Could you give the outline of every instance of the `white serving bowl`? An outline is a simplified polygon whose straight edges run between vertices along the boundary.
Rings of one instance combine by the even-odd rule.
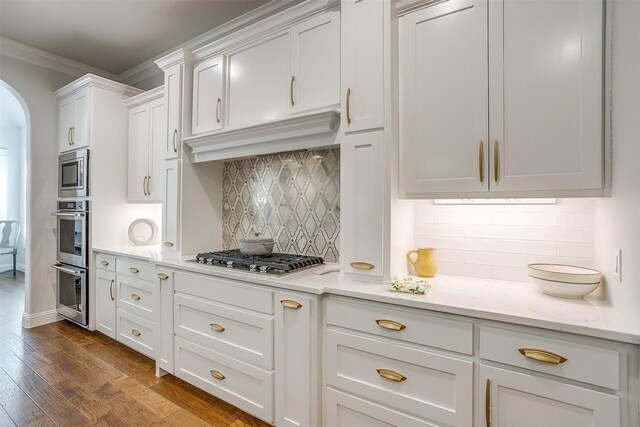
[[[541,289],[543,293],[554,296],[566,298],[581,298],[593,291],[599,286],[602,276],[600,272],[595,270],[586,268],[566,265],[552,264],[529,264],[529,275],[536,286]]]

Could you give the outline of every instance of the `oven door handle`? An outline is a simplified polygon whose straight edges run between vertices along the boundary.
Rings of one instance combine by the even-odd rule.
[[[73,218],[83,217],[87,214],[83,212],[72,213],[58,212],[54,212],[50,215],[61,217],[75,217]]]
[[[53,264],[52,267],[62,272],[74,275],[84,275],[86,271],[80,270],[75,270],[67,268],[66,268],[61,264]]]

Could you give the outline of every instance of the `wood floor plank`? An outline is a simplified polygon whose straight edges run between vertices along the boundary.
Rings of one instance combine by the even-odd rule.
[[[57,424],[67,426],[86,426],[89,420],[77,410],[75,406],[66,399],[38,375],[34,374],[21,378],[17,382],[18,386],[41,408],[43,412]]]
[[[69,377],[70,373],[69,373],[56,364],[51,364],[35,370],[36,373],[51,385],[54,385],[65,380]]]
[[[30,397],[26,395],[22,389],[0,368],[0,405],[3,409],[11,418],[16,425],[20,426],[25,425],[42,417],[43,415],[40,409]]]
[[[135,379],[148,387],[153,385],[159,382],[159,378],[155,376],[155,362],[148,358],[127,348],[121,344],[115,342],[108,344],[100,344],[96,343],[85,346],[84,349],[88,352],[99,358],[103,361],[119,370],[128,376]]]
[[[69,378],[55,385],[55,389],[65,398],[93,424],[95,424],[102,417],[112,410],[113,410],[112,403],[115,398],[104,398],[86,387],[85,385],[78,382],[73,378]]]
[[[81,347],[86,345],[95,343],[96,341],[91,333],[87,331],[83,328],[77,325],[64,321],[57,322],[46,325],[50,329],[72,341]]]
[[[162,425],[163,419],[147,409],[128,396],[124,395],[110,402],[111,410],[97,421],[94,425],[99,426],[137,426],[144,427],[149,426]]]
[[[0,407],[0,427],[15,427],[16,425],[12,420],[11,418],[1,406]]]
[[[271,427],[271,425],[248,414],[240,409],[236,409],[234,415],[239,421],[243,423],[243,427]]]
[[[163,425],[170,427],[208,427],[211,425],[209,423],[197,417],[184,409],[180,409],[164,419],[163,420]]]
[[[36,420],[24,426],[25,427],[58,427],[50,418],[45,415],[43,417]]]
[[[133,379],[125,376],[112,383],[116,387],[145,407],[163,418],[168,416],[181,409],[177,405]]]
[[[0,345],[0,365],[5,372],[14,380],[16,380],[22,377],[33,374],[33,370],[26,365],[21,359],[8,349],[3,349]]]

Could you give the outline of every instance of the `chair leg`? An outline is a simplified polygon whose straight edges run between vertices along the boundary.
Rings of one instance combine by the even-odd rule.
[[[13,257],[13,275],[16,276],[16,255],[14,252]]]

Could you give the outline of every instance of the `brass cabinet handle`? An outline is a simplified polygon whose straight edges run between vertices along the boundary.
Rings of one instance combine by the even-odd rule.
[[[396,321],[385,319],[379,319],[375,322],[381,327],[389,330],[396,331],[401,331],[405,329],[406,327],[405,325]]]
[[[375,265],[371,263],[362,261],[354,261],[350,263],[350,266],[355,269],[362,270],[371,270],[375,268]]]
[[[480,183],[483,184],[484,180],[484,153],[483,142],[481,139],[479,146],[479,171]]]
[[[139,269],[135,267],[131,267],[130,270],[130,272],[135,273],[139,273],[140,270]]]
[[[150,197],[151,195],[150,186],[151,176],[148,176],[147,183],[147,192]]]
[[[111,301],[113,301],[115,300],[113,292],[113,288],[114,286],[115,280],[111,280],[110,288],[109,289],[110,297]]]
[[[173,149],[177,154],[177,136],[178,130],[176,129],[174,129],[173,138],[172,145],[173,143]]]
[[[109,264],[109,262],[104,260],[102,262],[101,260],[101,265],[106,266],[110,265]]]
[[[143,192],[145,196],[148,196],[147,192],[146,187],[147,176],[145,176],[143,180]]]
[[[295,104],[294,97],[294,88],[295,76],[292,75],[291,77],[290,84],[290,100],[292,108]]]
[[[173,247],[174,245],[174,243],[169,241],[165,241],[167,242],[164,242],[164,246],[167,247]]]
[[[499,145],[498,140],[494,140],[494,179],[495,183],[498,183],[499,179]]]
[[[72,126],[70,129],[70,145],[75,145],[75,140],[74,136],[75,132],[75,126]]]
[[[132,335],[136,336],[140,336],[141,334],[141,332],[136,329],[132,329],[131,331]]]
[[[131,297],[132,299],[137,301],[141,299],[140,295],[134,293],[134,294],[131,295]]]
[[[561,364],[567,361],[568,359],[562,356],[555,353],[540,349],[530,348],[519,348],[518,351],[527,358],[538,361],[551,364]]]
[[[391,370],[380,368],[381,369],[376,369],[376,370],[380,376],[386,379],[397,382],[402,382],[406,380],[408,378],[403,375],[397,372]]]
[[[302,306],[303,305],[298,302],[293,300],[285,299],[280,301],[282,305],[286,308],[293,309],[300,309]]]
[[[485,417],[486,427],[490,427],[491,425],[491,380],[487,378],[486,382],[485,397]]]
[[[349,88],[347,89],[346,98],[346,115],[347,123],[349,126],[351,122],[350,109],[350,105],[351,89]]]
[[[71,139],[71,129],[73,128],[69,127],[68,130],[68,143],[71,147],[72,144]]]
[[[224,332],[225,330],[225,329],[222,325],[214,323],[211,323],[209,328],[216,332]]]
[[[157,275],[160,280],[165,280],[169,278],[169,276],[167,274],[163,273],[158,273],[158,275]]]
[[[216,109],[216,119],[217,123],[221,123],[219,122],[221,121],[220,114],[221,98],[217,98]]]
[[[214,378],[218,380],[224,380],[225,378],[225,376],[220,372],[216,370],[210,370],[210,375]]]

